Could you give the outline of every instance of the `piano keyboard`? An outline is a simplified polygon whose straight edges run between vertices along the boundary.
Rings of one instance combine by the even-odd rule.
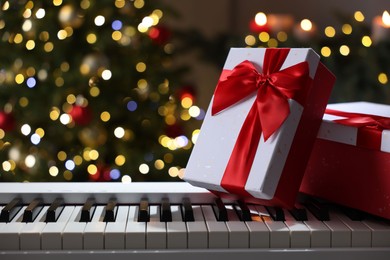
[[[85,259],[101,259],[113,256],[117,259],[127,259],[130,253],[133,260],[165,256],[174,259],[196,259],[209,256],[219,259],[226,259],[270,257],[274,259],[303,259],[339,257],[346,259],[366,259],[370,257],[377,259],[390,259],[390,222],[354,212],[345,212],[335,207],[328,208],[317,203],[303,204],[293,210],[288,210],[219,199],[206,190],[194,187],[186,183],[133,183],[129,184],[115,183],[0,183],[0,259],[48,259],[54,257],[61,259],[70,256]]]

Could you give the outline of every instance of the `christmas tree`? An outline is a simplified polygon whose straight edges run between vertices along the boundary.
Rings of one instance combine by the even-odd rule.
[[[122,181],[179,180],[197,134],[197,120],[201,120],[204,112],[194,104],[195,89],[183,79],[188,68],[176,65],[173,58],[178,54],[174,46],[180,39],[175,39],[175,33],[163,25],[164,17],[171,13],[156,1],[94,0],[71,1],[53,0],[34,1],[4,1],[1,7],[0,19],[0,181]]]

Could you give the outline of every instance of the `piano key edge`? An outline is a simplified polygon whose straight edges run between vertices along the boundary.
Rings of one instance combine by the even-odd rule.
[[[142,259],[159,259],[167,257],[171,260],[177,260],[185,258],[187,260],[197,260],[203,257],[206,259],[213,259],[236,260],[244,257],[247,260],[263,258],[267,259],[280,260],[288,259],[293,260],[329,259],[333,258],[346,260],[351,259],[357,260],[370,258],[378,260],[387,260],[390,253],[390,248],[316,248],[306,249],[301,249],[208,249],[162,250],[113,250],[69,251],[0,251],[0,258],[3,260],[52,260],[54,256],[56,260],[74,259],[93,260],[105,260],[109,257],[115,257],[116,260],[126,260],[130,257],[135,260]]]
[[[28,202],[38,197],[42,199],[45,204],[52,203],[55,199],[59,197],[64,199],[64,203],[83,204],[88,198],[93,197],[98,204],[105,204],[111,198],[115,198],[119,204],[123,203],[130,204],[138,204],[142,198],[147,198],[150,203],[160,203],[162,198],[168,198],[171,203],[182,204],[182,198],[189,197],[192,203],[211,203],[215,200],[216,196],[207,190],[202,188],[196,187],[184,182],[137,182],[125,184],[126,183],[76,183],[43,183],[22,183],[4,182],[0,184],[0,204],[5,204],[15,198],[15,194],[24,202]],[[147,189],[144,188],[147,184]]]

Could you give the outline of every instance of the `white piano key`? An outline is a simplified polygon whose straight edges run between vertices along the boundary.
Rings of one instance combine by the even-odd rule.
[[[362,223],[363,223],[369,227],[372,231],[372,247],[389,247],[390,245],[390,226],[388,222],[386,222],[378,220],[367,219],[362,221]]]
[[[204,249],[208,248],[208,233],[207,229],[202,212],[201,206],[197,205],[192,205],[193,212],[194,216],[194,221],[192,222],[186,222],[186,225],[188,233],[187,235],[188,237],[188,248],[191,249]]]
[[[354,221],[352,220],[347,216],[339,212],[333,211],[331,209],[330,213],[330,217],[333,218],[339,218],[351,231],[351,246],[354,247],[371,247],[371,242],[372,238],[371,231],[365,224],[360,221]]]
[[[20,232],[20,249],[23,250],[40,250],[41,248],[41,233],[46,225],[46,222],[44,222],[46,213],[49,206],[45,206],[40,212],[34,221],[35,222],[30,222],[25,225]]]
[[[307,209],[306,212],[308,220],[304,221],[305,225],[309,228],[311,236],[311,247],[314,248],[330,248],[331,244],[331,230],[322,222],[316,219],[314,215],[312,215]]]
[[[171,210],[172,218],[172,222],[181,222],[183,223],[182,213],[179,205],[172,205],[170,206]]]
[[[61,250],[62,248],[62,233],[69,220],[70,219],[75,208],[74,206],[66,206],[61,213],[56,222],[53,222],[47,223],[41,233],[41,246],[42,250]]]
[[[118,209],[116,217],[115,222],[107,222],[104,237],[104,241],[105,249],[125,249],[125,238],[126,224],[128,216],[129,207],[127,206],[118,206]]]
[[[26,223],[21,222],[23,215],[24,211],[27,207],[25,205],[8,224],[7,222],[0,231],[0,250],[19,250],[20,248],[20,240],[19,238],[21,229],[25,226]]]
[[[128,249],[145,249],[146,247],[146,223],[144,222],[139,222],[137,221],[138,217],[138,206],[130,206],[125,234],[125,248]]]
[[[301,221],[297,221],[287,210],[284,210],[285,220],[284,222],[287,227],[290,231],[290,247],[293,248],[309,248],[310,246],[310,231],[308,227]]]
[[[79,222],[81,213],[82,206],[76,206],[70,218],[63,231],[62,240],[62,248],[65,250],[79,250],[83,249],[83,234],[86,224],[86,222]]]
[[[183,249],[187,248],[187,231],[186,226],[182,219],[181,211],[180,206],[176,205],[171,205],[172,221],[170,222],[166,222],[167,238],[167,248],[170,249]]]
[[[211,206],[202,206],[202,209],[208,231],[208,240],[209,244],[208,247],[211,248],[228,248],[229,244],[229,233],[227,228],[225,224],[225,222],[219,222],[217,221],[212,208]]]
[[[83,235],[83,248],[87,250],[100,249],[100,250],[104,249],[104,231],[106,226],[106,222],[103,222],[104,215],[103,214],[104,210],[104,206],[97,206],[93,215],[91,222],[86,223],[86,224]]]
[[[324,221],[325,225],[331,230],[331,247],[351,247],[351,231],[340,219],[331,217],[329,221]]]
[[[270,232],[268,228],[264,223],[257,210],[256,209],[253,205],[249,205],[248,207],[251,213],[252,217],[252,221],[249,221],[245,222],[249,232],[249,247],[252,248],[269,248],[270,244],[269,243]]]
[[[160,222],[160,211],[159,206],[155,205],[151,205],[150,207],[149,205],[150,217],[150,221],[147,223],[146,228],[146,248],[149,249],[165,249],[167,246],[167,236],[166,223],[164,222]]]
[[[287,227],[283,222],[284,221],[273,221],[271,217],[269,215],[265,207],[261,206],[256,206],[256,208],[263,219],[270,232],[270,247],[273,248],[289,248],[290,246],[290,231]]]
[[[230,221],[225,222],[227,228],[229,233],[229,248],[249,248],[249,232],[247,227],[244,222],[240,221],[240,220],[234,209],[232,205],[226,205],[226,209],[228,214],[228,220]]]

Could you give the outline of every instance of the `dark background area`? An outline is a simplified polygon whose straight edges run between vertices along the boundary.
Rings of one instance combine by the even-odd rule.
[[[163,2],[170,6],[178,12],[179,16],[177,19],[170,21],[170,26],[182,29],[196,28],[211,40],[220,34],[227,34],[241,36],[244,40],[244,36],[250,32],[249,27],[249,23],[259,11],[268,14],[288,14],[294,17],[296,23],[306,18],[311,20],[317,27],[317,31],[323,31],[326,26],[342,26],[338,15],[353,16],[355,11],[361,11],[365,17],[364,23],[370,27],[374,16],[382,15],[383,11],[390,9],[390,3],[388,0],[356,1],[352,0],[342,1],[337,0],[317,1],[312,1],[298,0],[292,1],[276,0],[270,1],[248,0],[215,0],[211,1],[207,0],[188,1],[174,0],[164,0]],[[220,70],[214,66],[207,63],[200,62],[190,56],[185,59],[192,59],[193,71],[191,80],[198,86],[198,102],[201,107],[206,108],[210,99],[219,76]],[[242,45],[236,47],[244,47],[245,45],[242,39]]]

